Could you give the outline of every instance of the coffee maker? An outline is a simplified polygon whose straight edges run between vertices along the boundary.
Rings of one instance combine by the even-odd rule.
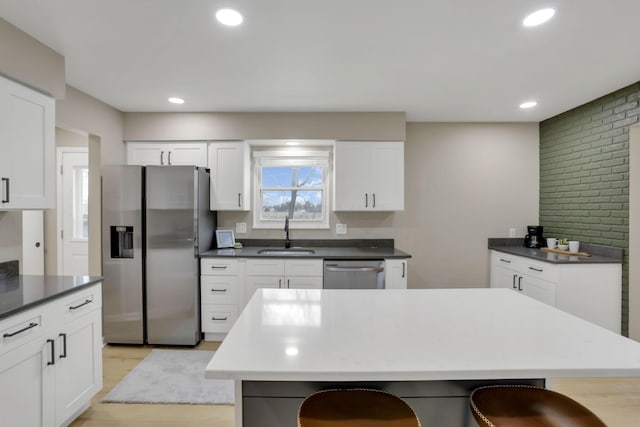
[[[539,248],[543,246],[543,226],[535,226],[529,225],[531,226],[527,226],[527,233],[524,239],[524,246],[530,248]]]

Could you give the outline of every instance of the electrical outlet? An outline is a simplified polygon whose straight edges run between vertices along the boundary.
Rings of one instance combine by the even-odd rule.
[[[516,237],[516,228],[510,228],[509,231],[509,237],[512,238]]]
[[[236,232],[237,234],[246,233],[246,223],[236,223]]]
[[[347,234],[347,225],[345,224],[336,224],[336,234]]]

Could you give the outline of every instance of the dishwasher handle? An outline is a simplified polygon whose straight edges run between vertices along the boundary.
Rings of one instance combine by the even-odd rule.
[[[350,267],[341,267],[337,265],[325,265],[325,271],[348,272],[384,272],[384,268],[380,267],[356,267],[358,266]]]

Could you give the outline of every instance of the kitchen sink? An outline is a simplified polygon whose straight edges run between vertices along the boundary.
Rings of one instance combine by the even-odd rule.
[[[315,253],[314,249],[296,248],[270,248],[258,250],[257,254],[264,255],[281,255],[285,256],[290,255],[310,255]]]

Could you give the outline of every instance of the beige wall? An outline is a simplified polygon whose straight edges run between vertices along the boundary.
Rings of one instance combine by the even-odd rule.
[[[481,123],[477,124],[443,123],[408,123],[405,154],[405,211],[395,214],[391,224],[396,241],[396,246],[412,254],[414,258],[409,267],[409,286],[413,288],[474,287],[488,286],[489,268],[487,242],[488,237],[508,237],[510,227],[515,227],[519,237],[524,235],[526,224],[537,224],[538,216],[539,163],[538,158],[538,123]]]
[[[58,99],[65,98],[65,61],[63,56],[38,41],[3,19],[0,18],[0,68],[0,73],[22,83],[49,94]]]
[[[400,141],[405,140],[405,113],[399,112],[339,113],[335,112],[299,113],[277,112],[279,113],[124,113],[124,140],[130,141],[163,140],[231,140],[254,139],[324,139]]]
[[[538,125],[534,123],[465,124],[455,123],[408,123],[405,147],[405,211],[388,213],[330,213],[330,230],[291,230],[291,238],[395,238],[396,247],[412,254],[413,258],[409,265],[409,286],[413,288],[468,287],[488,286],[489,275],[487,241],[488,237],[508,237],[509,228],[515,227],[519,237],[524,236],[526,225],[538,223]],[[282,230],[252,230],[252,212],[218,212],[219,227],[233,229],[238,221],[248,225],[248,233],[236,236],[240,238],[285,238]],[[348,224],[348,235],[335,235],[335,222]]]
[[[68,85],[65,99],[56,102],[56,125],[68,129],[74,129],[94,135],[100,138],[101,156],[102,165],[111,164],[124,164],[126,159],[126,152],[123,140],[123,114],[114,108]]]
[[[640,251],[640,125],[630,126],[629,145],[629,318],[628,327],[629,337],[640,342],[640,266],[638,262]]]

